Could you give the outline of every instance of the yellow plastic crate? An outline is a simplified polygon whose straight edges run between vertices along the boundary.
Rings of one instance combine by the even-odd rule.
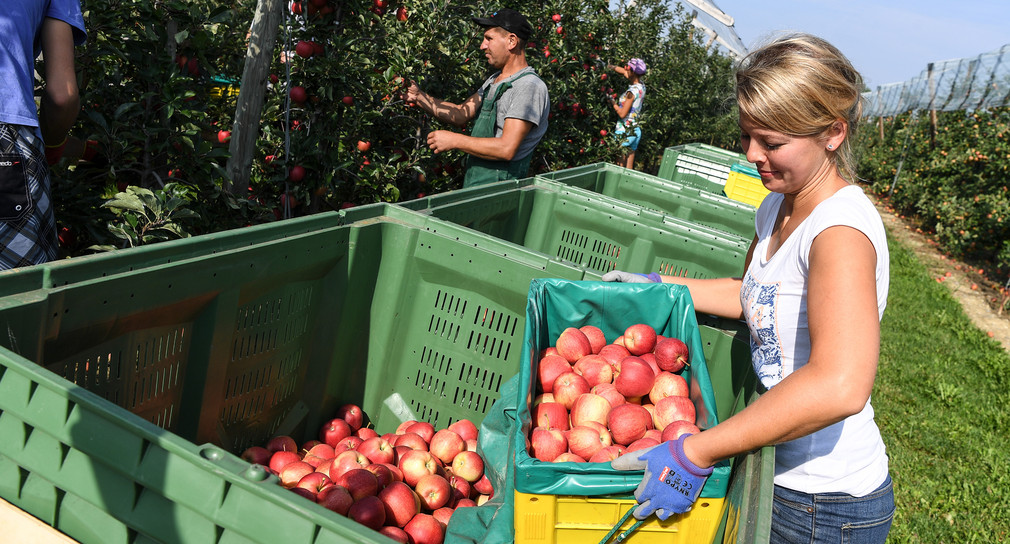
[[[516,491],[515,496],[515,543],[520,544],[598,544],[636,502],[633,498],[625,499],[602,497],[527,494]],[[663,522],[653,516],[632,534],[629,540],[637,544],[692,544],[712,542],[720,523],[725,505],[725,498],[700,498],[686,514],[672,516]],[[619,530],[623,531],[633,525],[637,520],[630,516]]]
[[[748,175],[740,172],[731,171],[728,176],[725,188],[725,193],[728,198],[747,204],[758,207],[763,199],[770,191],[764,187],[760,179]]]

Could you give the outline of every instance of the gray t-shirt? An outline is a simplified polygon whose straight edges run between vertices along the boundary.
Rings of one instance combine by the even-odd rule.
[[[523,159],[532,152],[547,130],[550,107],[550,99],[547,86],[535,73],[532,67],[527,67],[512,76],[512,87],[498,99],[495,136],[500,138],[506,118],[516,118],[532,122],[534,126],[520,144],[513,160]],[[490,87],[487,96],[489,100],[493,98],[499,84],[493,82],[500,72],[496,72],[483,83],[477,93],[483,95],[483,89]],[[534,75],[518,77],[529,71]]]

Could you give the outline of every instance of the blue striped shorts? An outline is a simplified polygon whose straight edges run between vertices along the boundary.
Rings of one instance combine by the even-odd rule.
[[[50,187],[50,171],[45,159],[44,145],[35,128],[26,126],[0,123],[0,270],[39,264],[55,259],[58,255],[58,241]]]

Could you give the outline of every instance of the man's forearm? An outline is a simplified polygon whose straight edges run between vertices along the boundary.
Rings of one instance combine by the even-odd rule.
[[[422,109],[439,120],[460,128],[465,127],[470,118],[464,104],[456,104],[443,100],[435,98],[421,90],[418,95],[416,102]]]

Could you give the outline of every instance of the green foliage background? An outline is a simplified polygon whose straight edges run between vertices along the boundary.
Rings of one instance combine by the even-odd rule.
[[[195,235],[364,203],[399,201],[460,187],[465,169],[463,153],[433,154],[424,143],[428,131],[447,127],[400,100],[399,90],[406,81],[415,80],[430,94],[458,102],[471,95],[490,72],[479,46],[481,31],[470,19],[498,6],[449,0],[297,0],[287,3],[269,81],[239,83],[256,0],[82,0],[90,40],[77,51],[84,110],[71,134],[92,142],[99,155],[91,161],[58,166],[54,182],[58,221],[65,230],[64,252],[73,256],[93,245],[115,241],[106,224],[117,219],[102,204],[130,185],[156,190],[173,181],[192,197],[187,206],[197,213],[182,226]],[[643,79],[648,89],[643,115],[644,135],[638,154],[641,170],[657,171],[664,147],[697,141],[732,147],[737,137],[732,107],[731,60],[705,48],[678,6],[672,9],[664,0],[647,0],[611,7],[607,0],[556,0],[552,2],[519,1],[509,5],[527,15],[536,30],[527,50],[528,61],[548,84],[553,102],[549,130],[532,160],[531,174],[619,158],[618,141],[599,132],[612,130],[617,120],[605,97],[624,91],[627,81],[612,72],[603,77],[605,63],[621,63],[634,56],[644,58],[651,70]],[[231,129],[239,84],[265,85],[267,93],[247,198],[237,198],[223,191],[228,148],[217,140],[217,131]],[[293,54],[298,41],[316,42],[324,53],[305,58]],[[288,101],[290,87],[303,86],[310,98],[302,104]],[[298,183],[287,182],[287,171],[296,164],[305,168],[306,176]],[[370,143],[369,151],[359,152],[358,141]]]

